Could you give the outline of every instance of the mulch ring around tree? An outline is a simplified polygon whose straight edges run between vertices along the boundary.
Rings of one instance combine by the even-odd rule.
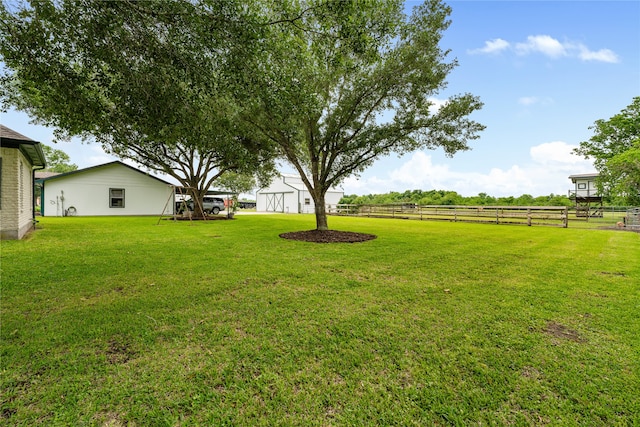
[[[306,231],[302,231],[283,233],[278,236],[285,239],[303,241],[317,243],[353,243],[362,242],[375,239],[377,236],[369,234],[332,230],[310,230]]]
[[[226,214],[221,214],[219,215],[209,215],[205,217],[198,217],[194,216],[190,218],[181,215],[177,215],[174,217],[167,217],[162,219],[168,220],[185,221],[204,221],[227,220],[233,220],[233,217],[229,218]]]

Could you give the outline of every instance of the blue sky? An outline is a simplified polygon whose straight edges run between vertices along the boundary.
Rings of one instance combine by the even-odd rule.
[[[382,158],[358,177],[348,178],[342,186],[346,194],[365,194],[412,190],[453,190],[467,197],[483,192],[493,196],[565,194],[571,187],[568,175],[595,171],[590,161],[571,154],[572,149],[592,135],[590,128],[597,119],[608,119],[630,104],[634,96],[640,96],[640,1],[453,1],[447,3],[452,7],[451,24],[444,36],[440,47],[451,50],[448,58],[458,60],[459,66],[448,76],[448,88],[436,97],[436,101],[443,101],[450,95],[468,92],[480,97],[485,106],[471,117],[487,126],[480,139],[470,142],[472,150],[458,153],[450,159],[440,150],[419,151],[401,157],[393,156]],[[95,145],[84,145],[74,141],[55,145],[70,155],[71,161],[82,168],[114,160]],[[3,124],[33,139],[51,145],[53,130],[29,123],[29,117],[22,113],[11,111],[0,116]],[[419,1],[407,1],[409,8]]]
[[[441,46],[451,50],[450,56],[457,58],[459,65],[448,77],[448,89],[436,98],[442,100],[452,94],[468,92],[480,97],[485,106],[471,117],[487,126],[480,139],[470,142],[472,150],[459,153],[448,159],[441,150],[415,152],[401,157],[393,156],[380,160],[358,178],[350,178],[343,184],[346,194],[364,194],[413,189],[453,190],[468,197],[483,192],[494,196],[566,194],[572,183],[567,178],[570,174],[595,172],[591,162],[570,153],[572,149],[592,136],[591,126],[597,119],[608,119],[631,103],[634,96],[640,95],[640,1],[449,1],[452,8],[451,25],[445,33]]]

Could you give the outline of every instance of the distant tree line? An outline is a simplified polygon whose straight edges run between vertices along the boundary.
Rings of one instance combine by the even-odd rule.
[[[340,201],[341,204],[354,204],[358,205],[371,204],[383,204],[414,203],[420,205],[460,205],[483,206],[572,206],[575,203],[566,196],[552,194],[545,196],[534,197],[528,194],[524,194],[518,197],[511,196],[505,197],[494,197],[484,193],[480,193],[476,196],[466,197],[461,195],[454,191],[434,190],[425,191],[419,190],[408,190],[404,192],[391,192],[383,194],[372,194],[360,196],[354,194],[345,196]]]

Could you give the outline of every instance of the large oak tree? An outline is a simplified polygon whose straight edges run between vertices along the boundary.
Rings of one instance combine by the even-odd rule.
[[[449,7],[437,0],[429,0],[414,9],[410,16],[405,15],[403,1],[373,1],[363,2],[331,1],[285,2],[271,10],[273,20],[282,15],[299,16],[292,25],[269,27],[269,37],[263,39],[263,52],[250,58],[251,63],[236,72],[242,81],[240,96],[246,108],[244,118],[261,132],[264,138],[276,145],[281,156],[297,169],[314,200],[317,230],[328,230],[325,202],[326,191],[351,175],[359,173],[380,157],[393,153],[406,153],[417,149],[441,147],[449,155],[469,148],[466,141],[476,138],[483,126],[469,119],[468,115],[482,106],[479,99],[469,94],[452,96],[438,110],[433,100],[446,86],[445,79],[457,62],[446,58],[449,52],[440,48],[442,33],[448,26]]]
[[[251,136],[252,132],[235,119],[238,109],[229,93],[222,70],[226,62],[250,54],[251,40],[255,38],[253,19],[240,2],[123,1],[93,1],[89,0],[14,2],[0,5],[0,53],[6,68],[2,77],[2,102],[27,112],[39,123],[55,127],[59,138],[78,136],[101,143],[106,151],[175,177],[197,201],[217,178],[226,172],[250,173],[273,166],[270,149]],[[197,213],[202,203],[195,203]]]
[[[249,5],[239,1],[139,1],[43,0],[0,11],[1,53],[9,71],[3,78],[3,101],[24,110],[43,123],[57,127],[64,136],[79,135],[96,139],[109,151],[178,177],[187,186],[204,190],[208,182],[200,178],[211,175],[211,166],[243,172],[270,163],[271,146],[297,169],[315,201],[318,230],[327,229],[324,201],[326,191],[347,177],[365,169],[381,156],[441,146],[448,155],[470,148],[466,144],[484,127],[466,117],[482,105],[476,97],[466,94],[450,97],[444,106],[434,110],[432,99],[446,87],[445,78],[457,62],[445,60],[448,52],[439,49],[441,35],[448,25],[449,8],[438,0],[428,0],[407,18],[402,1],[304,1],[254,2]]]

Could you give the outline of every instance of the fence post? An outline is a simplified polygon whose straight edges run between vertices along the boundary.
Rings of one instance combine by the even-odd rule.
[[[529,207],[527,210],[527,225],[529,226],[533,225],[531,223],[531,210]]]
[[[563,222],[563,228],[568,228],[568,207],[565,207],[564,210],[564,214],[563,212],[564,217]]]

